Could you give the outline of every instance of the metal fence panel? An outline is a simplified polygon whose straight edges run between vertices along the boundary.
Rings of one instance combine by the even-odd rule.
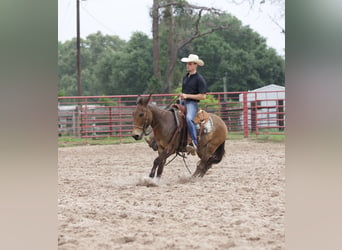
[[[64,138],[64,142],[72,141],[82,143],[88,143],[88,139],[95,140],[109,138],[116,138],[120,144],[125,141],[123,140],[130,137],[133,126],[132,112],[134,111],[136,105],[137,95],[118,95],[114,96],[104,96],[58,97],[58,134],[60,138]],[[285,134],[285,91],[265,91],[263,92],[212,92],[207,94],[206,100],[200,102],[199,107],[209,112],[219,115],[227,125],[229,132],[243,133],[243,137],[248,137],[250,133],[261,134]],[[178,99],[176,94],[157,94],[152,95],[151,102],[161,108],[166,108]]]

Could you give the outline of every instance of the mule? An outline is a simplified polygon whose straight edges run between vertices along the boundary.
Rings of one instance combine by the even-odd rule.
[[[147,128],[151,125],[157,145],[158,156],[154,161],[149,177],[154,179],[156,170],[157,172],[157,178],[160,178],[162,174],[164,166],[168,157],[179,152],[185,152],[185,147],[181,146],[182,133],[178,133],[179,130],[175,121],[174,112],[162,109],[153,104],[149,104],[152,95],[144,97],[138,96],[136,109],[133,113],[133,124],[132,137],[136,140],[141,140],[146,133]],[[213,123],[213,131],[209,133],[202,133],[199,138],[197,153],[200,160],[197,164],[196,169],[192,176],[195,177],[203,177],[213,164],[218,164],[222,159],[225,153],[225,142],[228,132],[226,125],[220,117],[211,113],[209,115]]]

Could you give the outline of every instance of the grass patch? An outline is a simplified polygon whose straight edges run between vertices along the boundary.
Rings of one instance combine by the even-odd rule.
[[[63,136],[65,137],[59,137],[58,140],[58,146],[61,147],[71,146],[88,145],[107,145],[125,143],[130,143],[137,142],[131,137],[123,137],[122,136],[121,141],[119,137],[111,137],[91,138],[85,138],[69,137]]]
[[[244,137],[244,132],[242,131],[235,131],[233,132],[229,131],[228,133],[227,140],[243,139]]]
[[[269,132],[270,134],[263,134],[256,135],[256,134],[249,131],[248,135],[248,139],[260,141],[260,142],[264,141],[283,142],[285,141],[285,134],[271,134],[272,133],[271,131]],[[229,140],[244,139],[244,133],[243,131],[239,131],[233,132],[231,131],[228,133],[227,140]]]
[[[256,136],[256,139],[259,141],[266,141],[281,142],[285,142],[285,134],[264,134]]]
[[[256,138],[257,140],[262,141],[267,141],[280,142],[284,142],[285,140],[285,132],[284,130],[284,134],[276,134],[279,133],[279,130],[275,128],[271,128],[273,129],[259,129],[259,133],[262,133],[256,136]]]
[[[108,145],[117,144],[136,143],[137,141],[133,139],[133,138],[129,136],[120,138],[118,137],[109,137],[91,138],[85,139],[87,138],[80,138],[74,137],[64,136],[58,138],[58,147],[80,146],[81,145]],[[275,142],[285,142],[285,134],[262,134],[256,135],[255,133],[249,132],[248,139],[255,140],[262,142],[270,141]],[[244,139],[244,131],[229,131],[227,138],[227,140],[233,140]],[[143,142],[144,140],[139,141]]]

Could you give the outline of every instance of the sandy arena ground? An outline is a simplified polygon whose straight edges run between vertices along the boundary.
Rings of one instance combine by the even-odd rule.
[[[194,249],[285,249],[284,215],[285,211],[285,143],[258,142],[249,140],[231,140],[226,142],[226,155],[221,163],[212,167],[203,178],[197,179],[190,178],[181,158],[177,157],[174,161],[164,168],[163,176],[158,184],[148,181],[147,177],[157,154],[144,143],[102,146],[87,146],[59,148],[58,207],[59,230],[58,249]],[[189,155],[187,160],[193,173],[198,158]]]

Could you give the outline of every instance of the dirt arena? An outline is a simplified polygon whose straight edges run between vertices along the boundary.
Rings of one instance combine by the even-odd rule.
[[[285,211],[285,143],[259,142],[252,140],[231,140],[226,142],[226,155],[221,163],[213,166],[203,178],[195,179],[190,178],[181,158],[177,157],[174,161],[164,168],[163,175],[159,183],[148,181],[147,177],[157,153],[151,150],[145,142],[132,144],[101,146],[88,146],[59,148],[58,191],[58,208],[59,230],[58,249],[209,249],[285,249],[284,215]],[[189,155],[187,160],[193,173],[198,158]]]

